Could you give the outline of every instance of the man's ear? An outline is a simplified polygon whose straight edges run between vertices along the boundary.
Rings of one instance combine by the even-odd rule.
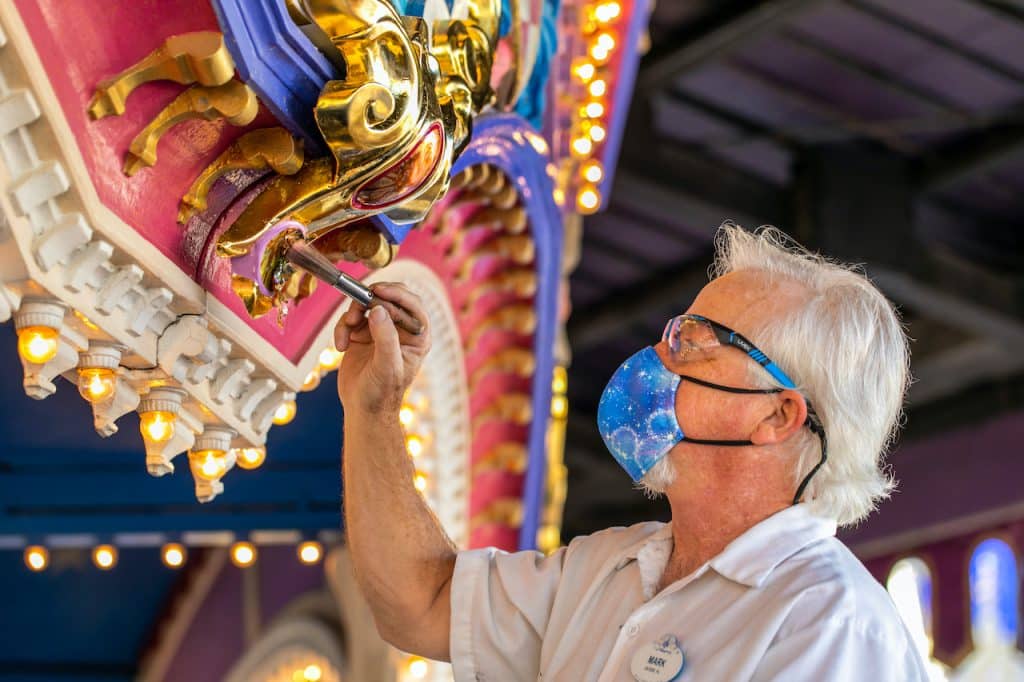
[[[758,422],[749,439],[756,445],[767,445],[783,443],[800,430],[805,424],[808,415],[806,399],[796,390],[784,390],[779,393],[770,395],[772,400],[768,402],[769,407],[762,413],[762,419]]]

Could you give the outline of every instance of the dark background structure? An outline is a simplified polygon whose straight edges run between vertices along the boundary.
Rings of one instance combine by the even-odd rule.
[[[586,219],[581,264],[571,279],[574,311],[567,328],[574,353],[569,392],[572,411],[567,450],[570,481],[565,530],[568,537],[608,526],[667,516],[665,504],[647,500],[630,486],[602,445],[595,426],[596,405],[604,383],[625,356],[658,339],[667,318],[684,310],[706,280],[715,228],[727,217],[747,227],[775,224],[811,248],[860,264],[899,308],[912,338],[913,376],[901,446],[1020,410],[1024,402],[1024,235],[1020,223],[1024,200],[1024,3],[989,0],[784,0],[772,2],[658,2],[651,20],[651,48],[641,64],[609,210]],[[891,458],[898,470],[900,449]]]

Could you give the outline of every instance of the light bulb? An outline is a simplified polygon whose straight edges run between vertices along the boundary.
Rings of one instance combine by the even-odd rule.
[[[49,327],[35,325],[22,328],[17,330],[18,342],[18,352],[25,361],[37,364],[43,364],[53,359],[57,355],[59,334],[57,330]]]
[[[573,70],[574,74],[584,83],[589,82],[596,74],[596,69],[593,63],[586,61],[579,61],[574,65]]]
[[[599,79],[591,82],[588,87],[588,90],[591,96],[596,97],[601,97],[606,93],[607,85],[603,79]]]
[[[315,564],[320,561],[323,553],[322,546],[319,542],[313,541],[307,541],[300,544],[297,551],[299,559],[303,564],[310,565]]]
[[[568,402],[566,397],[561,395],[557,395],[553,397],[551,411],[553,417],[560,419],[566,418],[568,411]]]
[[[163,546],[161,550],[161,558],[164,564],[169,568],[179,568],[184,565],[186,558],[186,550],[180,543],[168,543]]]
[[[302,672],[302,675],[304,682],[319,682],[322,677],[322,670],[317,664],[311,664],[306,666]]]
[[[256,559],[256,547],[250,542],[241,541],[233,544],[230,553],[232,563],[237,567],[244,568],[252,565]]]
[[[615,48],[616,42],[613,36],[608,33],[600,33],[596,39],[596,44],[609,52]]]
[[[412,407],[406,404],[401,406],[399,413],[399,419],[400,423],[403,427],[407,427],[411,425],[415,418],[415,413]]]
[[[415,679],[424,679],[427,675],[429,671],[429,664],[425,659],[418,657],[413,657],[409,662],[408,667],[409,675]]]
[[[110,570],[116,565],[117,559],[117,549],[108,543],[94,548],[92,554],[92,560],[96,567],[102,570]]]
[[[589,102],[584,108],[585,115],[590,118],[600,118],[604,113],[604,105],[600,102]]]
[[[406,437],[406,448],[408,453],[415,458],[422,454],[424,446],[422,438],[419,435],[413,434]]]
[[[588,187],[581,190],[577,196],[577,208],[580,213],[588,214],[596,211],[600,203],[600,196],[594,188]]]
[[[321,351],[319,358],[319,364],[322,371],[327,372],[337,369],[340,365],[343,358],[343,353],[338,351],[332,347],[328,347]]]
[[[112,369],[102,368],[84,368],[78,370],[78,389],[83,398],[94,404],[102,403],[111,398],[115,392],[117,378],[115,373]]]
[[[428,482],[428,476],[423,472],[417,471],[414,476],[413,480],[414,486],[418,491],[423,492],[426,490]]]
[[[606,131],[601,125],[594,123],[588,128],[588,133],[594,142],[600,142],[604,140],[606,136]]]
[[[315,369],[309,373],[303,382],[301,389],[304,391],[311,391],[318,387],[321,377],[318,369]]]
[[[555,394],[564,394],[567,390],[567,373],[565,368],[561,366],[556,366],[553,373],[552,386],[552,392]]]
[[[603,179],[603,169],[600,163],[592,160],[583,165],[582,170],[582,177],[589,182],[596,184]]]
[[[266,456],[266,449],[262,447],[250,447],[236,450],[237,459],[236,462],[242,469],[252,470],[260,467],[265,460]]]
[[[275,425],[285,425],[291,422],[294,418],[297,410],[297,406],[295,400],[287,400],[282,402],[274,412],[272,420]]]
[[[159,410],[140,413],[140,432],[144,438],[155,443],[162,443],[171,439],[174,434],[176,415],[170,412]]]
[[[190,453],[190,460],[192,460],[194,473],[200,478],[207,481],[215,481],[222,477],[228,468],[225,459],[226,451],[218,450],[208,449],[206,450],[201,450]]]
[[[24,561],[29,570],[35,572],[39,572],[45,570],[49,564],[49,557],[48,550],[44,547],[37,545],[27,546],[24,552]]]
[[[560,188],[555,188],[552,193],[553,199],[557,206],[562,206],[565,201],[565,192]]]
[[[585,156],[591,153],[593,146],[591,140],[586,137],[578,137],[572,141],[572,149],[574,153],[580,156]]]
[[[596,43],[590,47],[589,56],[595,61],[599,63],[603,63],[607,61],[610,55],[610,50],[599,44]]]
[[[606,2],[597,6],[594,11],[594,16],[597,21],[603,23],[609,23],[618,18],[621,14],[621,7],[619,2]]]

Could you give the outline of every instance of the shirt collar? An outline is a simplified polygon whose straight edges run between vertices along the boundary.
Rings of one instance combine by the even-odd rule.
[[[809,545],[836,534],[837,525],[835,520],[813,514],[808,504],[802,503],[785,508],[752,527],[728,544],[724,550],[709,561],[709,565],[721,575],[738,583],[752,587],[761,587],[776,567],[784,561]],[[616,565],[616,569],[622,568],[646,549],[646,553],[672,540],[672,523],[667,523],[642,540],[627,548]]]

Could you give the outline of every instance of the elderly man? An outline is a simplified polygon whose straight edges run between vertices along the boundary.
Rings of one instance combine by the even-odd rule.
[[[662,340],[628,358],[612,376],[599,404],[598,425],[613,458],[649,492],[668,496],[672,523],[644,523],[581,537],[547,558],[535,552],[457,551],[413,486],[413,466],[406,452],[397,413],[404,394],[429,348],[429,336],[413,337],[397,329],[382,310],[349,309],[337,328],[336,344],[345,353],[338,386],[345,411],[344,474],[347,531],[356,573],[383,637],[401,649],[453,663],[456,680],[660,681],[675,680],[926,680],[925,666],[886,593],[835,535],[837,527],[861,521],[893,487],[880,462],[893,433],[907,382],[907,344],[897,316],[880,292],[861,274],[788,244],[776,229],[751,234],[727,223],[718,232],[715,276],[684,313],[668,321]],[[376,293],[405,306],[426,322],[417,297],[400,285],[379,285]]]

